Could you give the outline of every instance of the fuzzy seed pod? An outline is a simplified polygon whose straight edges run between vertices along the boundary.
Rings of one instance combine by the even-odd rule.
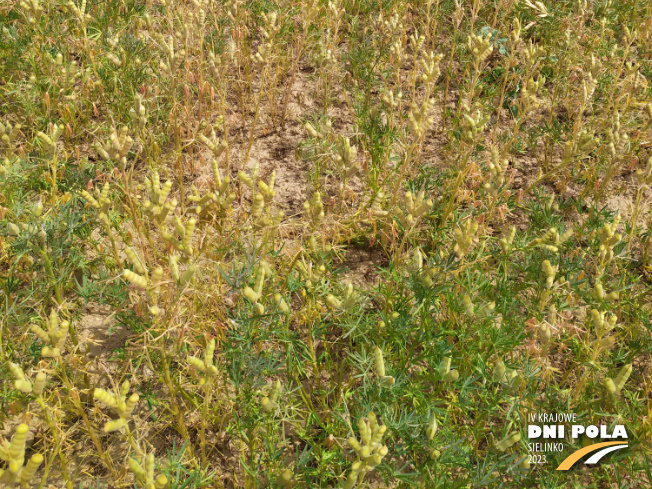
[[[29,431],[29,428],[27,424],[20,424],[16,429],[15,433],[11,440],[8,452],[12,460],[18,461],[21,466],[23,464],[26,442]]]
[[[105,424],[103,429],[105,433],[109,433],[112,432],[117,431],[127,426],[127,422],[126,419],[122,418],[118,418],[118,419],[110,421]]]
[[[452,382],[456,381],[459,377],[459,372],[456,370],[452,370],[447,373],[447,374],[443,376],[442,380],[446,382]]]
[[[281,473],[277,479],[277,484],[285,488],[291,488],[294,484],[292,478],[292,473],[290,470],[286,469],[285,471]]]
[[[256,303],[260,297],[260,295],[256,293],[255,293],[253,289],[247,286],[243,290],[243,295],[252,303]]]
[[[290,312],[290,309],[286,302],[283,298],[279,292],[274,295],[274,299],[278,308],[281,312],[286,313],[286,314]]]
[[[616,388],[616,393],[620,392],[624,386],[632,372],[632,364],[625,364],[619,372],[613,382]]]
[[[7,225],[7,229],[10,235],[13,236],[18,237],[20,234],[20,229],[16,224],[9,222]]]
[[[187,358],[187,362],[191,365],[198,369],[201,372],[206,372],[207,369],[204,361],[198,358],[192,356],[188,356]]]
[[[435,413],[433,413],[432,417],[429,423],[427,428],[426,433],[428,439],[431,440],[435,437],[436,433],[437,433],[438,427],[437,419]]]
[[[51,348],[48,346],[44,346],[41,351],[41,355],[44,357],[49,358],[56,358],[60,357],[61,353],[59,348]]]
[[[124,415],[127,416],[131,416],[139,399],[139,398],[138,394],[133,393],[127,400],[125,404]]]
[[[500,359],[497,359],[494,363],[494,377],[498,382],[503,383],[505,379],[506,369],[504,362]]]
[[[45,372],[41,370],[37,373],[35,381],[33,387],[33,391],[34,395],[39,396],[43,393],[45,387],[47,376]]]
[[[263,397],[261,401],[261,405],[263,410],[267,413],[270,413],[274,411],[278,408],[278,404],[276,402],[272,401],[267,397]]]
[[[443,375],[447,374],[450,370],[450,367],[452,360],[450,357],[444,357],[444,358],[441,363],[439,369],[440,373]]]
[[[138,274],[145,275],[146,271],[141,261],[133,249],[127,246],[124,251],[127,256],[129,260],[133,265],[135,270]]]
[[[336,309],[341,309],[342,305],[341,301],[331,294],[328,294],[326,300],[327,303],[331,308]]]
[[[521,434],[517,432],[513,433],[509,434],[495,444],[495,447],[502,452],[506,450],[521,440]]]
[[[127,269],[123,269],[123,277],[133,285],[141,288],[146,289],[148,284],[147,278],[143,276],[133,272]]]
[[[101,402],[107,406],[113,408],[117,407],[117,402],[113,394],[103,389],[97,388],[94,391],[94,398]]]
[[[136,479],[141,483],[146,483],[146,474],[145,469],[141,466],[139,462],[134,459],[130,458],[128,462],[131,472],[135,475]]]
[[[27,485],[29,481],[33,478],[40,465],[42,464],[44,459],[43,455],[37,453],[33,455],[25,465],[22,470],[20,476],[20,481],[22,485]]]
[[[29,381],[24,379],[22,380],[16,380],[14,383],[14,387],[21,392],[27,394],[32,393],[32,383]]]
[[[191,264],[181,276],[179,280],[179,283],[182,287],[187,285],[192,279],[196,270],[196,266]]]
[[[385,377],[385,368],[382,350],[377,346],[374,350],[374,360],[376,375],[379,377]]]
[[[21,367],[19,365],[12,362],[9,362],[8,367],[11,373],[16,379],[17,380],[25,380],[25,376],[23,371]]]

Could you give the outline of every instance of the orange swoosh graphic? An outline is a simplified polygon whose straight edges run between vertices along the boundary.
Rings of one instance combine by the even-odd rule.
[[[567,470],[571,468],[578,460],[587,454],[601,448],[614,445],[623,444],[627,444],[622,441],[615,441],[613,442],[606,442],[594,444],[581,449],[575,452],[569,456],[560,464],[556,470]]]

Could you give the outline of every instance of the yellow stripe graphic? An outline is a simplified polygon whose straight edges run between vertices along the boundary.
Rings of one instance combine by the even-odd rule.
[[[558,467],[556,470],[567,470],[571,468],[577,461],[587,454],[594,451],[604,447],[615,445],[621,445],[626,444],[622,441],[615,441],[613,442],[606,442],[594,444],[581,449],[568,456]]]

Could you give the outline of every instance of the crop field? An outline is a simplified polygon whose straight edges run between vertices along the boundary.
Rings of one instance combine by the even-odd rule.
[[[0,0],[0,486],[50,489],[459,488],[650,488],[652,482],[652,1],[639,0]]]

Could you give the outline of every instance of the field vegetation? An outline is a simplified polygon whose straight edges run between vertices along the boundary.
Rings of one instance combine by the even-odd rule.
[[[46,488],[470,488],[644,488],[652,486],[652,231],[652,2],[645,0],[145,0],[2,0],[0,8],[0,485]],[[548,452],[546,464],[529,463],[526,416],[538,413],[575,413],[584,424],[626,425],[630,445],[598,466],[554,471],[571,449],[595,442],[587,438],[571,443],[565,453]]]

